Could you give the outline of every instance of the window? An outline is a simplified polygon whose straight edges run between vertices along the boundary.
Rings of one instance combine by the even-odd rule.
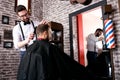
[[[30,15],[31,11],[31,0],[15,0],[15,10],[17,6],[20,5],[24,5],[27,9]]]

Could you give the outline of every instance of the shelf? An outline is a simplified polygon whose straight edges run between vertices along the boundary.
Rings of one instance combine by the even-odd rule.
[[[56,45],[59,47],[60,47],[60,49],[64,50],[63,41],[63,28],[62,24],[55,22],[52,21],[47,24],[51,27],[52,31],[52,40],[49,42]]]

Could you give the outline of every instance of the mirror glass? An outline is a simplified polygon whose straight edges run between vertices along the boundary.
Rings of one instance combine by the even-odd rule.
[[[69,13],[69,18],[70,34],[70,56],[74,58],[76,60],[82,65],[86,66],[88,65],[88,61],[86,57],[87,51],[87,42],[86,38],[87,38],[89,34],[93,33],[94,34],[97,28],[99,28],[103,29],[104,27],[104,19],[105,15],[102,13],[104,13],[103,8],[104,5],[106,5],[106,1],[104,0],[99,2],[82,9],[79,10],[70,14]],[[94,69],[96,68],[96,75],[98,75],[102,77],[106,77],[106,79],[109,78],[109,80],[112,80],[112,64],[111,55],[109,50],[104,51],[106,52],[102,52],[102,53],[98,58],[99,63],[98,63]],[[102,40],[101,43],[97,45],[100,46],[102,46],[103,48]]]
[[[87,40],[86,39],[89,34],[94,33],[97,28],[99,28],[103,29],[103,25],[102,14],[102,8],[101,7],[97,7],[97,8],[92,9],[85,12],[81,13],[77,15],[77,22],[78,26],[77,24],[78,34],[78,38],[80,45],[82,44],[83,46],[78,46],[79,48],[78,52],[79,51],[81,52],[84,53],[85,56],[87,52]],[[86,55],[85,57],[84,55],[85,59],[84,65],[86,66],[87,64]],[[81,37],[82,35],[83,39]],[[82,32],[80,31],[83,30]]]

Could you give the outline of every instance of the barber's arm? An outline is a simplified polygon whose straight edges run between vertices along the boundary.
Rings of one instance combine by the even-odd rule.
[[[98,41],[102,41],[104,38],[105,37],[101,36],[98,38]]]
[[[102,34],[98,37],[98,41],[100,41],[104,40],[104,35]]]
[[[102,53],[103,47],[102,41],[97,41],[96,43],[96,47],[98,55],[100,55]]]
[[[33,39],[34,35],[34,33],[30,33],[30,35],[24,40],[17,43],[17,47],[20,48],[26,45]]]
[[[13,38],[14,46],[17,50],[18,49],[25,46],[26,45],[31,41],[29,40],[32,40],[34,36],[34,34],[32,33],[24,40],[21,39],[21,36],[16,33],[16,35],[14,32],[13,36],[14,34]],[[22,41],[21,42],[21,40],[22,40]]]

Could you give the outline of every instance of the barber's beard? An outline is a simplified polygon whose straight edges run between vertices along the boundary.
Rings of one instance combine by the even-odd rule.
[[[99,37],[100,36],[98,32],[96,35],[96,37]]]
[[[22,21],[24,22],[29,22],[31,20],[28,18],[24,20]]]

